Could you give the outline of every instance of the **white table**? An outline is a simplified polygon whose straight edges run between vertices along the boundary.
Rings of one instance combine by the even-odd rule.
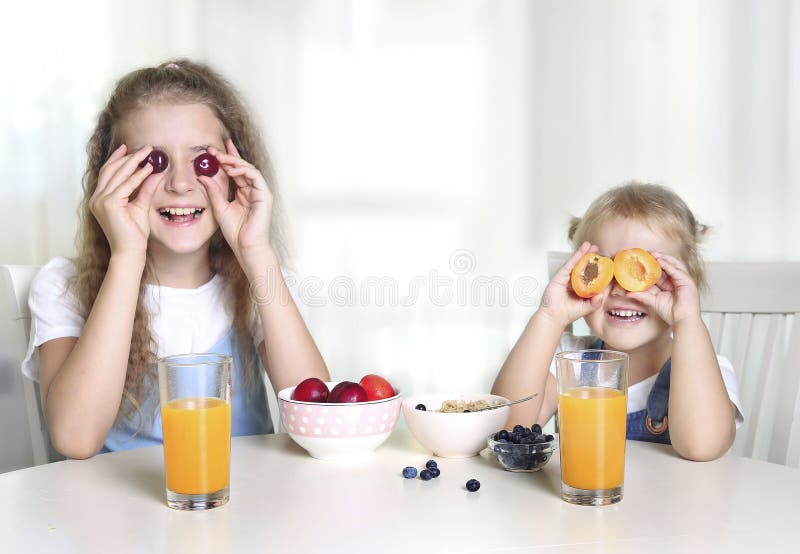
[[[800,552],[800,470],[731,456],[709,463],[692,463],[678,458],[666,446],[628,441],[625,493],[622,503],[606,507],[573,506],[560,500],[560,468],[557,454],[542,472],[530,474],[506,472],[484,451],[480,456],[463,460],[438,459],[442,476],[429,482],[402,479],[401,469],[409,464],[420,468],[431,456],[402,428],[372,455],[348,462],[326,462],[312,459],[286,435],[243,437],[233,439],[231,501],[223,507],[203,512],[178,512],[165,507],[162,449],[158,447],[96,456],[90,460],[61,462],[0,475],[0,552],[217,552],[485,552],[489,551],[626,552]],[[463,484],[472,477],[483,484],[477,493],[467,492]]]

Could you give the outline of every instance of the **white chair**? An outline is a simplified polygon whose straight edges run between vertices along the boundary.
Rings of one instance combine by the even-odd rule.
[[[30,325],[31,317],[27,301],[31,282],[40,268],[36,266],[2,265],[0,270],[5,286],[7,301],[11,311],[11,319],[17,323],[14,327],[14,331],[19,337],[13,342],[21,346],[13,354],[15,359],[21,363],[25,356],[30,338]],[[23,376],[23,384],[34,464],[39,465],[50,462],[65,459],[51,445],[43,415],[38,383]]]
[[[731,453],[800,468],[800,296],[796,289],[800,280],[800,262],[747,263],[729,262],[708,262],[706,269],[709,286],[701,301],[702,311],[716,352],[730,359],[737,374],[745,422],[738,431]],[[548,252],[548,271],[551,276],[570,256],[564,252]]]

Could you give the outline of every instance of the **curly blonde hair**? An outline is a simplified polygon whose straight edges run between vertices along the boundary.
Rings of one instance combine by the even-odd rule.
[[[99,171],[111,154],[122,142],[122,124],[131,113],[149,105],[164,104],[178,105],[199,103],[208,106],[221,122],[226,138],[231,138],[242,157],[254,165],[263,175],[274,197],[270,234],[271,241],[280,261],[285,258],[284,236],[281,230],[279,200],[268,155],[258,132],[243,102],[231,84],[207,65],[184,59],[173,59],[156,66],[136,70],[122,77],[117,83],[107,103],[100,113],[96,125],[87,145],[88,163],[83,179],[83,195],[79,210],[79,228],[77,239],[76,273],[70,283],[84,316],[88,316],[108,269],[111,252],[107,238],[89,207],[89,201],[97,186]],[[141,404],[152,395],[157,382],[155,366],[157,346],[150,327],[150,316],[144,304],[144,288],[141,284],[135,314],[125,384],[117,418],[131,418],[136,411],[139,415],[139,429],[142,424]],[[248,280],[230,247],[218,229],[211,238],[209,252],[211,270],[222,277],[227,288],[227,299],[231,303],[237,339],[241,346],[252,341],[250,326],[256,316],[251,299]],[[244,348],[248,379],[255,378],[257,366],[249,348]],[[142,276],[142,282],[157,282],[148,253],[148,260]],[[231,200],[235,186],[231,180]]]
[[[660,185],[632,181],[609,190],[594,200],[582,218],[572,217],[567,235],[574,248],[578,248],[583,242],[596,235],[597,229],[609,220],[619,217],[639,221],[675,240],[681,245],[681,259],[685,263],[689,274],[700,288],[704,288],[706,284],[703,265],[698,246],[709,230],[708,226],[699,223],[685,202],[673,191]]]

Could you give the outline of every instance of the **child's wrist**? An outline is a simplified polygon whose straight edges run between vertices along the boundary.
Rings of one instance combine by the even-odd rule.
[[[672,327],[674,333],[687,329],[689,330],[697,328],[699,326],[705,327],[705,324],[699,311],[683,317],[674,321]]]
[[[565,323],[560,319],[549,313],[544,308],[539,308],[534,314],[531,319],[531,324],[536,326],[542,328],[561,334],[569,323]]]

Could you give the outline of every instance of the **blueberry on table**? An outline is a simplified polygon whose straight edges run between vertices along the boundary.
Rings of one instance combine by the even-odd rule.
[[[425,467],[429,469],[434,467],[438,467],[438,465],[436,461],[431,459],[426,462]]]
[[[471,479],[466,482],[466,487],[468,491],[472,492],[476,492],[480,487],[480,482],[475,479]]]
[[[438,467],[434,466],[435,467],[432,467],[427,470],[430,474],[432,478],[436,478],[439,477],[440,473],[440,469]]]
[[[417,469],[413,467],[409,466],[403,469],[403,477],[407,479],[412,479],[416,477],[417,475]]]
[[[429,469],[424,469],[426,470],[422,470],[419,474],[420,479],[424,480],[425,481],[429,480],[433,477],[432,476]]]
[[[416,410],[426,411],[426,407],[424,404],[420,403],[421,404],[417,404],[415,407]]]

